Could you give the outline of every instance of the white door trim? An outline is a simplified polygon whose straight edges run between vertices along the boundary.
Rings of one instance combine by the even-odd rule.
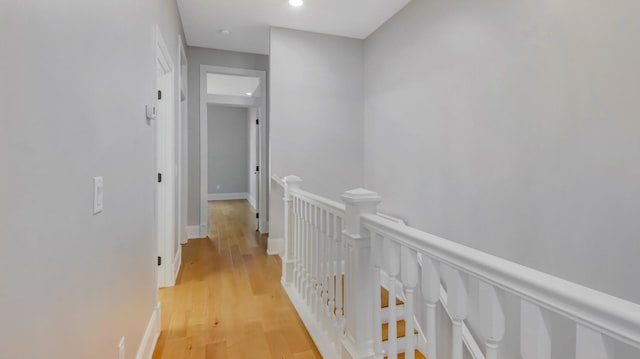
[[[259,232],[266,232],[268,227],[268,206],[267,202],[268,194],[268,166],[267,129],[268,119],[266,115],[266,71],[204,65],[200,65],[200,235],[203,237],[208,235],[208,215],[207,200],[208,190],[207,186],[208,180],[208,164],[207,160],[208,146],[208,127],[207,104],[213,104],[228,105],[242,107],[257,107],[261,117],[258,127],[258,131],[260,138],[260,155],[257,160],[260,168],[259,174],[260,178],[258,192],[258,212],[260,213]],[[213,73],[260,77],[260,97],[219,96],[207,94],[207,73]]]
[[[184,44],[181,34],[178,37],[178,78],[179,90],[177,118],[178,118],[177,133],[177,201],[177,234],[181,244],[187,243],[188,239],[187,227],[188,195],[188,117],[187,113],[188,109],[188,63]]]
[[[158,116],[155,124],[156,162],[157,171],[162,174],[162,181],[156,184],[156,225],[157,253],[162,260],[161,265],[157,266],[157,287],[174,286],[173,266],[175,254],[174,249],[176,241],[176,209],[175,205],[176,191],[175,179],[176,171],[175,162],[176,158],[175,135],[176,114],[175,93],[175,68],[171,57],[161,33],[160,28],[156,25],[154,44],[156,71],[156,91],[162,91],[162,100],[157,100]]]

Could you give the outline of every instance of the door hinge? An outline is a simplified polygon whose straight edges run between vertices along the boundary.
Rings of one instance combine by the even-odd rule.
[[[259,125],[259,119],[256,119],[256,125]]]
[[[163,174],[159,173],[157,175],[157,182],[160,183],[162,182],[162,175]]]
[[[158,256],[157,259],[157,265],[160,266],[161,266],[162,260],[161,256]]]
[[[259,219],[259,213],[256,213],[256,218]]]
[[[259,166],[256,166],[256,171],[259,172]]]
[[[160,90],[157,91],[157,96],[158,100],[161,100],[162,98],[162,91]]]

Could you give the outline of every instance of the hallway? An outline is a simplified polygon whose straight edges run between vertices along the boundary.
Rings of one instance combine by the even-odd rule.
[[[193,239],[183,246],[183,264],[175,287],[164,288],[159,291],[162,317],[161,332],[153,359],[212,358],[319,358],[321,357],[280,284],[281,264],[279,257],[266,255],[266,235],[260,236],[255,231],[255,212],[245,200],[209,202],[210,239]]]

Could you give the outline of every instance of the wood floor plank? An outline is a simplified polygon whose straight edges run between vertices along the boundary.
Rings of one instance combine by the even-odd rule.
[[[161,334],[153,356],[154,359],[227,359],[262,358],[293,359],[322,358],[280,284],[281,264],[278,256],[266,256],[266,235],[260,236],[255,231],[255,213],[248,203],[243,201],[218,201],[209,203],[209,214],[210,228],[209,238],[190,240],[182,249],[182,267],[175,287],[161,289],[159,295],[161,303]]]
[[[216,342],[205,345],[205,359],[212,359],[227,358],[227,349],[226,351],[227,346],[225,340],[220,342]]]

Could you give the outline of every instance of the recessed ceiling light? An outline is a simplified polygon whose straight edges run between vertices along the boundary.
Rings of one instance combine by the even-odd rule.
[[[304,0],[289,0],[289,3],[291,6],[298,7],[302,6],[304,2],[302,1]]]
[[[252,93],[250,92],[246,92],[247,97],[248,96],[252,96]]]
[[[221,34],[225,36],[229,36],[231,33],[231,31],[227,29],[222,29],[218,32]]]

